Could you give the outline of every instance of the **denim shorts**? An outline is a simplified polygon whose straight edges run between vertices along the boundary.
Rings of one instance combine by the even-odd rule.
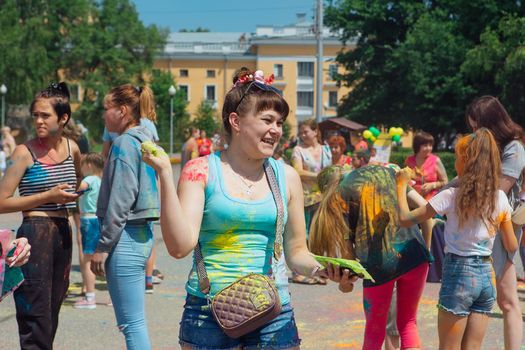
[[[100,226],[99,221],[97,217],[81,217],[80,219],[81,227],[82,245],[82,249],[84,254],[94,254],[100,237]]]
[[[300,341],[294,317],[293,309],[289,303],[282,306],[281,314],[264,326],[237,339],[230,338],[224,333],[215,320],[211,312],[211,305],[210,307],[205,299],[187,294],[182,319],[180,323],[179,342],[181,346],[186,346],[196,350],[217,349],[286,349],[300,346]]]
[[[439,295],[438,308],[452,313],[459,316],[467,316],[472,312],[487,314],[491,312],[496,299],[495,276],[490,257],[472,256],[464,257],[449,253],[447,253],[443,265],[443,271],[442,284]]]

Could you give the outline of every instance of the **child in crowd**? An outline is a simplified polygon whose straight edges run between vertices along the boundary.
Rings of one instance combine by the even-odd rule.
[[[438,328],[440,349],[457,349],[461,348],[480,349],[488,323],[488,314],[491,310],[496,299],[495,274],[492,266],[491,255],[496,233],[500,231],[504,247],[510,253],[516,251],[518,244],[514,234],[511,219],[512,210],[504,192],[499,189],[499,181],[501,173],[501,165],[498,146],[489,129],[481,128],[474,133],[459,140],[456,146],[456,168],[459,179],[459,187],[446,189],[431,198],[428,205],[409,212],[406,197],[407,184],[411,178],[411,170],[404,168],[397,177],[401,224],[409,225],[432,217],[437,214],[448,216],[445,226],[445,259],[443,267],[443,276],[438,305]]]
[[[95,276],[90,269],[91,259],[100,237],[100,229],[98,219],[96,215],[97,202],[98,198],[104,164],[104,159],[102,155],[97,153],[88,153],[81,158],[81,172],[84,177],[79,188],[78,192],[87,191],[79,198],[80,221],[80,225],[84,258],[80,263],[84,265],[81,271],[84,271],[83,278],[86,289],[85,297],[75,303],[74,306],[77,309],[96,309],[95,292]]]

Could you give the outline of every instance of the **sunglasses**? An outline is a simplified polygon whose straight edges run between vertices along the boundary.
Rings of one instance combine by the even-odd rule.
[[[278,89],[264,83],[257,81],[252,81],[245,90],[235,108],[234,111],[238,111],[237,110],[239,106],[247,95],[254,92],[254,87],[257,88],[262,91],[270,91],[275,93],[282,97],[282,91]]]

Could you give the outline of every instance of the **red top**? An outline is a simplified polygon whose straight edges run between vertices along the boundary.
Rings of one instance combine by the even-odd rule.
[[[202,139],[203,138],[199,138],[197,141],[198,147],[198,152],[199,156],[205,156],[210,154],[211,152],[212,142],[210,139],[206,138]]]
[[[438,191],[437,189],[431,191],[424,195],[421,192],[421,186],[426,183],[430,183],[438,181],[437,164],[439,157],[431,153],[425,160],[421,167],[417,167],[416,159],[415,155],[408,156],[405,162],[406,165],[414,170],[415,174],[415,184],[413,187],[414,189],[428,200],[434,196]]]

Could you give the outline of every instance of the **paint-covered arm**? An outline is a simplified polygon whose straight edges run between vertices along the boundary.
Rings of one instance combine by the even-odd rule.
[[[423,221],[420,225],[422,233],[423,238],[425,242],[427,249],[430,249],[432,234],[433,223],[433,219],[429,218],[428,220]],[[408,192],[407,197],[410,208],[414,208],[423,207],[429,203],[416,191],[412,190]]]
[[[513,224],[511,220],[512,216],[512,208],[508,202],[506,194],[501,190],[498,193],[498,206],[501,210],[498,216],[499,225],[499,229],[501,237],[502,243],[505,249],[509,254],[513,254],[517,250],[519,246],[514,230]]]
[[[9,161],[6,173],[0,182],[0,213],[8,213],[22,211],[26,211],[47,203],[57,203],[62,204],[73,201],[79,196],[64,191],[63,189],[70,187],[66,184],[57,185],[51,190],[28,196],[22,196],[14,197],[15,191],[24,175],[27,168],[33,163],[31,155],[25,145],[20,145],[16,147]]]
[[[509,220],[506,221],[501,223],[500,226],[500,230],[502,241],[502,243],[504,247],[509,254],[513,254],[518,248],[518,243],[516,237],[514,233],[512,222]]]
[[[287,165],[286,168],[286,182],[289,196],[288,205],[288,219],[285,230],[284,241],[284,248],[286,260],[289,267],[294,271],[305,276],[310,276],[322,266],[311,256],[306,244],[306,236],[304,210],[304,203],[302,185],[298,174],[293,168]]]
[[[168,156],[164,154],[153,156],[146,151],[143,155],[144,161],[155,169],[159,175],[161,204],[161,214],[160,219],[162,235],[168,251],[170,255],[178,259],[187,256],[197,245],[204,207],[204,190],[208,174],[208,157],[203,157],[189,161],[182,170],[177,191],[173,179],[173,174],[170,160]]]
[[[410,211],[407,198],[407,187],[412,175],[412,169],[405,167],[396,174],[397,189],[399,210],[399,216],[400,222],[403,227],[409,227],[415,224],[418,224],[433,217],[436,213],[434,209],[428,204]]]

